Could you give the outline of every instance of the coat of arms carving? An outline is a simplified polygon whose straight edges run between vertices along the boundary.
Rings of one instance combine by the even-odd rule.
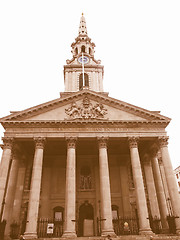
[[[73,102],[70,107],[65,109],[65,113],[69,116],[69,119],[103,119],[106,114],[107,114],[107,108],[106,110],[102,103],[96,103],[93,107],[93,105],[87,97],[85,97],[82,102],[82,104],[78,106],[76,103],[77,102]]]

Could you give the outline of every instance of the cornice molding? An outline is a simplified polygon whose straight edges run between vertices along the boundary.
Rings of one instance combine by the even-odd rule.
[[[149,122],[157,121],[166,123],[166,127],[169,123],[171,118],[168,118],[157,113],[152,112],[130,104],[124,102],[101,94],[100,93],[89,90],[83,90],[68,95],[64,97],[56,99],[46,103],[38,105],[28,109],[14,113],[0,119],[0,123],[3,123],[11,121],[20,121],[26,118],[31,117],[40,113],[49,111],[56,108],[59,105],[63,106],[70,103],[74,101],[80,100],[83,97],[90,97],[88,98],[102,103],[103,104],[105,104],[112,106],[111,107],[131,113],[137,116],[143,117],[148,120],[146,122],[151,121]],[[135,121],[136,123],[139,121]]]
[[[65,127],[72,126],[70,127],[85,126],[90,127],[95,126],[93,127],[98,127],[102,126],[102,127],[106,126],[110,127],[133,128],[147,127],[147,128],[151,127],[152,128],[159,128],[163,129],[167,126],[167,122],[165,121],[139,121],[141,120],[133,121],[121,121],[115,120],[117,121],[110,120],[86,119],[88,120],[80,119],[76,120],[75,118],[75,120],[71,120],[53,121],[49,120],[33,121],[7,121],[1,122],[1,123],[5,129],[6,128],[13,127],[13,128],[20,127]]]

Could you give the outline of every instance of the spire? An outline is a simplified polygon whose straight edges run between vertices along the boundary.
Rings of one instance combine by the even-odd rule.
[[[79,35],[87,35],[86,21],[83,12],[80,20],[79,31]]]

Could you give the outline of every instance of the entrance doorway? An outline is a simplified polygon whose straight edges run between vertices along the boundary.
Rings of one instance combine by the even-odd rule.
[[[94,215],[93,206],[86,201],[79,207],[79,217],[78,232],[78,236],[94,236]]]

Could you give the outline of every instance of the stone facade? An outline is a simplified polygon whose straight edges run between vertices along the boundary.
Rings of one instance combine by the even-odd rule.
[[[0,119],[1,123],[5,129],[2,159],[0,169],[0,194],[1,220],[7,220],[5,236],[8,237],[13,222],[18,224],[18,234],[23,234],[25,239],[30,239],[47,236],[51,237],[60,236],[67,238],[73,238],[77,236],[114,236],[124,234],[133,234],[131,223],[134,218],[139,235],[153,235],[153,221],[158,219],[163,233],[169,232],[169,226],[167,220],[168,215],[176,217],[180,215],[179,195],[168,151],[168,139],[165,128],[169,124],[170,119],[155,112],[146,110],[110,97],[103,90],[103,68],[98,61],[94,59],[94,49],[95,45],[88,36],[84,15],[80,20],[79,34],[72,46],[73,57],[64,67],[65,89],[60,98],[10,115]],[[180,235],[180,218],[175,218],[176,233]],[[43,233],[41,227],[42,223],[46,225]],[[123,222],[117,226],[121,218]]]

